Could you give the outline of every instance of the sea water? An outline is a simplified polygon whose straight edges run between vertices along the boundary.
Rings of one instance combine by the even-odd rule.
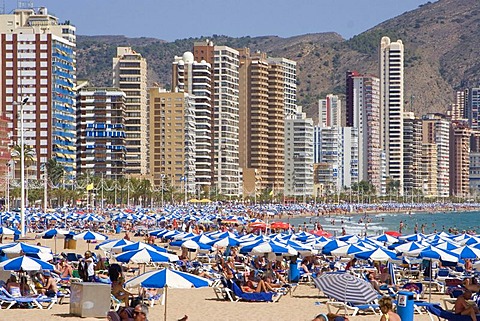
[[[290,218],[288,222],[296,228],[301,227],[308,230],[313,229],[313,224],[319,223],[324,230],[334,235],[341,235],[343,227],[347,234],[363,235],[367,232],[367,235],[381,234],[386,231],[399,231],[401,222],[403,223],[402,234],[410,234],[414,233],[416,223],[418,233],[422,233],[422,225],[424,225],[424,233],[428,234],[431,233],[444,231],[448,233],[450,228],[460,233],[463,231],[473,231],[477,234],[480,234],[480,211],[469,211],[465,212],[457,211],[453,212],[423,212],[401,213],[389,213],[344,215],[334,214],[336,215],[313,216]]]

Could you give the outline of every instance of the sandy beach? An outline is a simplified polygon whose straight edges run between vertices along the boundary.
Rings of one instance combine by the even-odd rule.
[[[188,289],[172,289],[168,290],[167,304],[168,308],[167,315],[167,320],[176,320],[188,314],[188,321],[219,320],[260,320],[271,321],[312,320],[315,315],[321,313],[327,313],[326,298],[320,294],[318,290],[312,286],[303,284],[298,287],[292,296],[288,295],[282,297],[277,303],[231,302],[217,299],[212,288]],[[69,300],[67,297],[62,304],[55,304],[51,310],[27,309],[21,309],[1,310],[0,315],[0,320],[8,320],[23,321],[38,320],[42,321],[57,320],[69,321],[78,320],[106,320],[106,318],[80,318],[69,314]],[[163,320],[164,314],[164,306],[157,304],[150,311],[149,321]],[[380,315],[367,314],[348,318],[353,321],[360,320],[380,320]],[[32,239],[24,241],[33,245],[39,242],[54,249],[54,240]],[[83,254],[87,249],[87,243],[79,240],[75,251]],[[430,320],[427,314],[421,315],[416,314],[414,318],[419,321]],[[57,252],[63,252],[63,239],[57,239]],[[440,302],[442,295],[432,295],[432,302]],[[120,238],[123,234],[109,235],[110,239]],[[96,244],[90,244],[90,251],[94,248]],[[127,279],[133,276],[127,274]],[[5,244],[11,240],[4,240]],[[101,251],[94,251],[102,255]],[[30,238],[35,238],[31,233]],[[142,239],[134,238],[138,241]]]

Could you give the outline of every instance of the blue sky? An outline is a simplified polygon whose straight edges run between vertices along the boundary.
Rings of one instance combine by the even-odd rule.
[[[129,37],[153,37],[169,41],[186,38],[221,34],[235,37],[248,36],[277,35],[281,37],[288,37],[302,34],[335,31],[347,39],[368,29],[384,21],[416,8],[429,0],[242,0],[74,0],[34,0],[34,7],[46,6],[51,14],[55,14],[61,21],[70,20],[77,28],[77,35],[125,35]],[[6,0],[5,11],[9,12],[16,7],[16,1]]]

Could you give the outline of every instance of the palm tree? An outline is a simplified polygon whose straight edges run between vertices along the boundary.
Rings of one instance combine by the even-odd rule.
[[[46,167],[47,169],[47,174],[48,178],[53,185],[56,186],[60,186],[60,183],[62,183],[65,175],[65,170],[63,166],[57,162],[57,160],[53,158],[52,158],[47,161]]]

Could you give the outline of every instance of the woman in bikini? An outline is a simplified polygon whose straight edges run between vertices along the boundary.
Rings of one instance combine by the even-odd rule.
[[[394,312],[393,313],[393,308],[392,299],[389,297],[384,297],[379,300],[379,304],[382,315],[380,321],[401,321],[401,319],[399,315]]]

